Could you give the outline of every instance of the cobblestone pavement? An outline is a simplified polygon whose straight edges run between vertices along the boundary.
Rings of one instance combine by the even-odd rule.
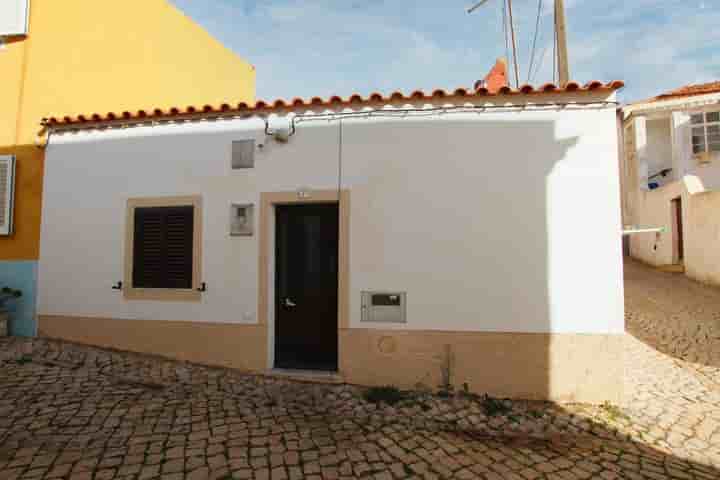
[[[625,262],[626,327],[629,333],[626,354],[626,394],[625,411],[633,421],[628,429],[634,436],[666,451],[720,468],[720,289],[699,284],[682,275],[660,272],[635,262]]]
[[[360,388],[344,385],[323,385],[302,383],[45,340],[0,339],[0,480],[69,478],[77,480],[247,478],[267,479],[322,478],[463,478],[508,479],[638,478],[720,479],[720,396],[713,356],[714,335],[708,324],[720,305],[720,293],[631,263],[627,265],[628,329],[640,339],[628,338],[626,383],[627,400],[623,406],[558,405],[542,402],[501,401],[463,394],[448,399],[417,391],[392,407],[365,402]],[[708,335],[700,342],[693,332],[699,329]],[[677,303],[676,297],[686,301],[691,314]],[[679,281],[683,285],[680,297],[673,286]],[[683,340],[676,345],[670,341],[673,335]]]

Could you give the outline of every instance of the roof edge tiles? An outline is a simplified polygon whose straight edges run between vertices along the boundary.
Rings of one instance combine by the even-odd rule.
[[[667,100],[679,99],[712,94],[720,93],[720,81],[719,81],[700,84],[691,84],[665,92],[653,97],[629,103],[627,106],[648,105],[655,103],[669,101]]]
[[[413,101],[455,97],[459,98],[557,94],[568,93],[615,91],[624,87],[624,82],[617,80],[605,83],[595,80],[582,85],[576,82],[569,82],[564,86],[547,83],[538,87],[523,85],[519,88],[504,86],[494,91],[481,86],[476,90],[465,88],[459,88],[452,91],[441,89],[435,89],[430,92],[415,90],[408,94],[397,90],[386,96],[376,91],[365,98],[355,93],[346,98],[334,95],[326,99],[317,96],[306,99],[296,97],[291,100],[279,99],[272,101],[258,101],[252,104],[243,102],[238,104],[224,103],[217,105],[210,105],[144,109],[133,111],[82,114],[75,116],[51,116],[43,119],[42,124],[49,127],[104,123],[120,120],[128,121],[169,120],[175,117],[194,115],[208,115],[267,113],[278,110],[289,110],[322,106],[331,107],[345,105],[353,107],[381,102]]]

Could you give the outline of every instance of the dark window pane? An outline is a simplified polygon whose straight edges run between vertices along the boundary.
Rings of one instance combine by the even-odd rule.
[[[179,206],[177,207],[141,207],[135,209],[133,251],[133,288],[159,288],[188,289],[192,288],[193,244],[193,206]]]
[[[691,123],[694,124],[699,124],[704,122],[704,114],[702,113],[697,113],[699,114],[695,114],[691,115]]]
[[[720,112],[709,112],[706,114],[706,118],[707,122],[720,122]]]

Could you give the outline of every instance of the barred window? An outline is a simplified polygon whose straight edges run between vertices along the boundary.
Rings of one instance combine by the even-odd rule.
[[[702,112],[691,115],[692,146],[693,154],[697,154],[707,152],[720,152],[720,112]]]

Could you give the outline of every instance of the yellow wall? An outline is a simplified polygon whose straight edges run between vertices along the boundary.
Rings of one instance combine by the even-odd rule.
[[[2,72],[2,88],[0,88],[0,146],[14,145],[16,139],[16,128],[18,121],[22,83],[23,62],[26,49],[26,42],[21,38],[17,37],[7,41],[3,49],[0,49],[0,72]]]
[[[193,105],[247,102],[255,100],[255,68],[235,55],[165,0],[134,0],[112,1],[84,0],[32,0],[30,12],[30,28],[28,38],[12,40],[0,54],[0,70],[3,74],[3,87],[0,92],[0,152],[18,155],[16,188],[15,235],[0,238],[0,260],[38,259],[38,252],[43,154],[32,150],[43,117]]]

